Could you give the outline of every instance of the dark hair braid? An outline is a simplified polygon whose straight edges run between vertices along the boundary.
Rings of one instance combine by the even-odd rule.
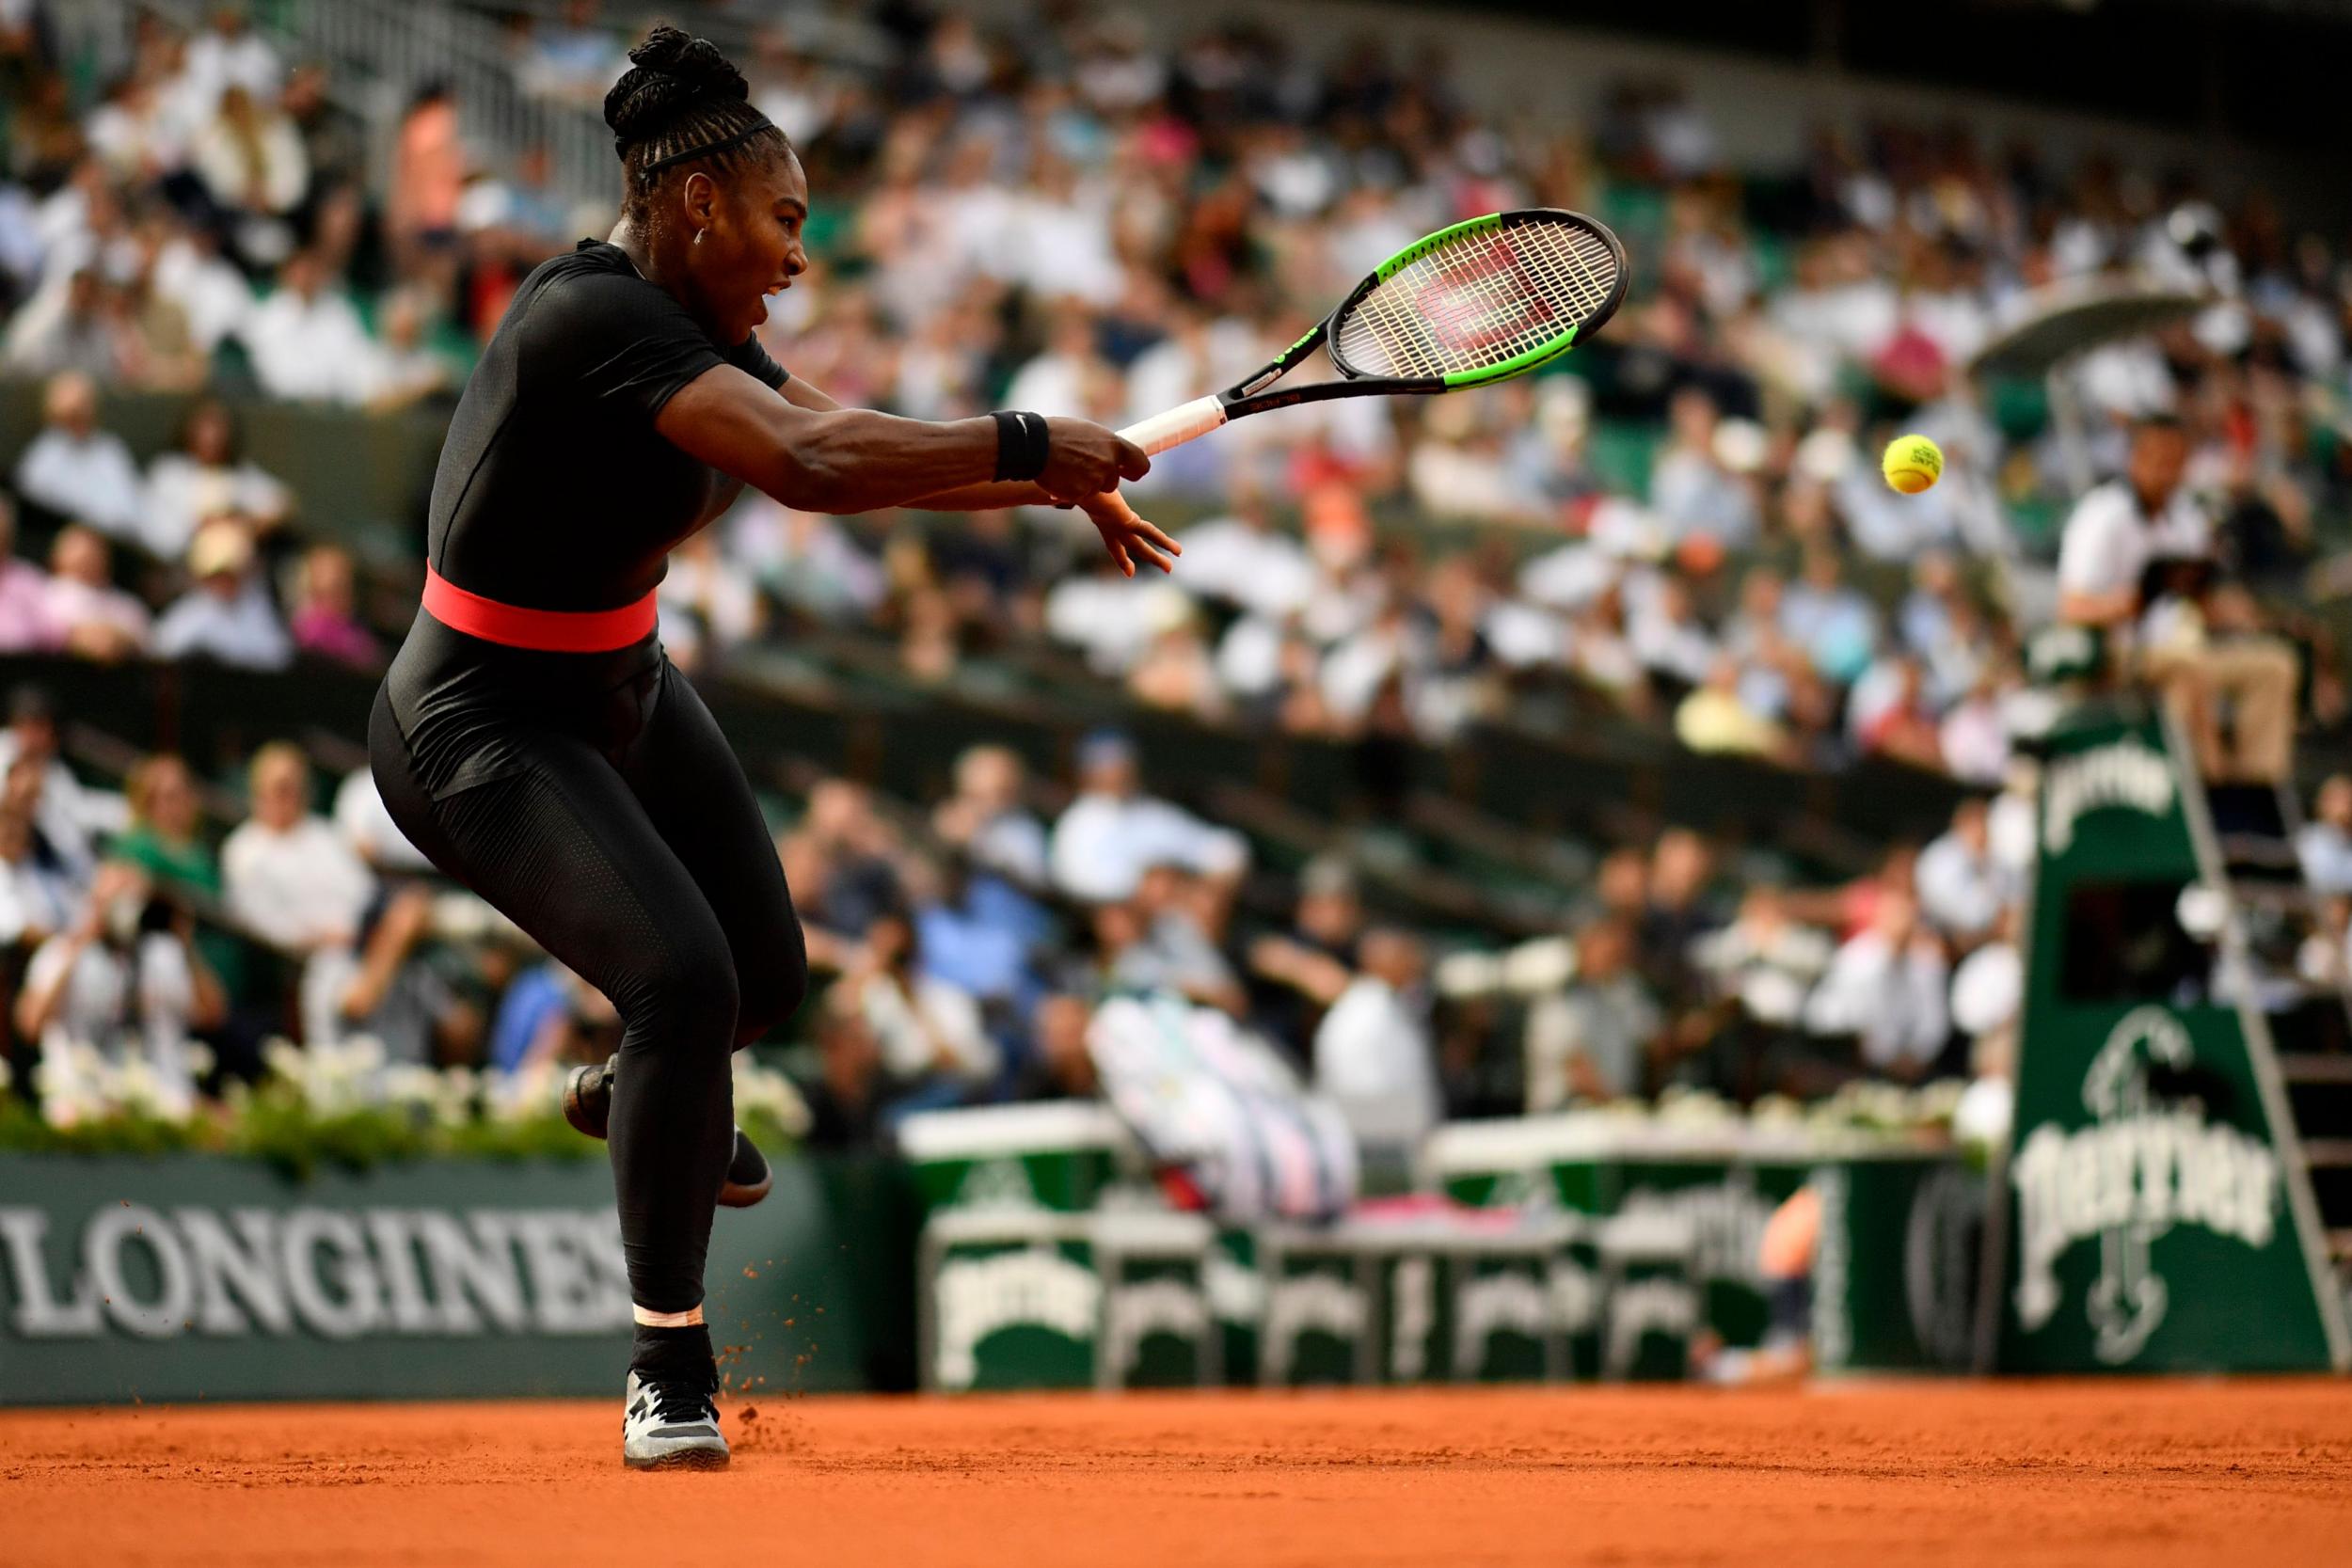
[[[667,170],[698,166],[718,174],[789,151],[788,138],[749,102],[749,87],[739,71],[708,40],[691,38],[674,26],[659,25],[629,55],[632,65],[606,94],[604,115],[625,171],[628,208],[638,209]]]

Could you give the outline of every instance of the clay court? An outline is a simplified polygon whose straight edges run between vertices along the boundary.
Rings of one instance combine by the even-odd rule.
[[[1778,1556],[1811,1564],[2062,1563],[2343,1563],[2352,1533],[2352,1403],[2340,1381],[1873,1386],[1739,1394],[1689,1389],[919,1400],[807,1400],[730,1409],[737,1461],[726,1474],[630,1475],[617,1466],[611,1402],[17,1411],[0,1417],[10,1564],[640,1564],[686,1560],[1058,1565],[1714,1563]]]

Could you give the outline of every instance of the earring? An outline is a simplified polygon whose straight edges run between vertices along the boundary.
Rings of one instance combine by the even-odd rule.
[[[702,242],[707,232],[705,230],[698,230],[695,234],[692,243],[693,245],[698,246]]]

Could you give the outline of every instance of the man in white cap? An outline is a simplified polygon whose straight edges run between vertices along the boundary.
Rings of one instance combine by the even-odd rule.
[[[196,585],[171,606],[157,624],[154,651],[163,658],[208,657],[228,665],[262,670],[283,669],[293,658],[293,643],[270,599],[253,572],[252,538],[243,524],[224,518],[205,523],[191,540],[186,563]]]

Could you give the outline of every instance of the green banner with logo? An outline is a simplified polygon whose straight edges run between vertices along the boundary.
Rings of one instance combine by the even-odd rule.
[[[2225,925],[2217,945],[2186,931],[2178,915],[2182,891],[2221,876],[2201,794],[2153,718],[2088,721],[2051,736],[2039,796],[2039,850],[2026,934],[2026,977],[2013,1132],[2001,1173],[1997,1367],[2024,1371],[2313,1370],[2347,1364],[2345,1333],[2264,1020],[2230,985],[2235,934]]]
[[[1984,1179],[1948,1151],[1860,1153],[1817,1166],[1809,1179],[1822,1208],[1813,1271],[1810,1330],[1815,1364],[1824,1373],[1857,1371],[1964,1371],[1972,1360],[1984,1212]]]
[[[291,1180],[260,1162],[184,1154],[156,1159],[0,1156],[0,1404],[211,1400],[491,1397],[618,1394],[631,1330],[610,1174],[603,1162],[439,1161]],[[712,1243],[707,1309],[730,1386],[754,1392],[906,1386],[912,1385],[914,1196],[902,1168],[876,1160],[781,1160],[773,1191],[756,1209],[720,1212]]]

